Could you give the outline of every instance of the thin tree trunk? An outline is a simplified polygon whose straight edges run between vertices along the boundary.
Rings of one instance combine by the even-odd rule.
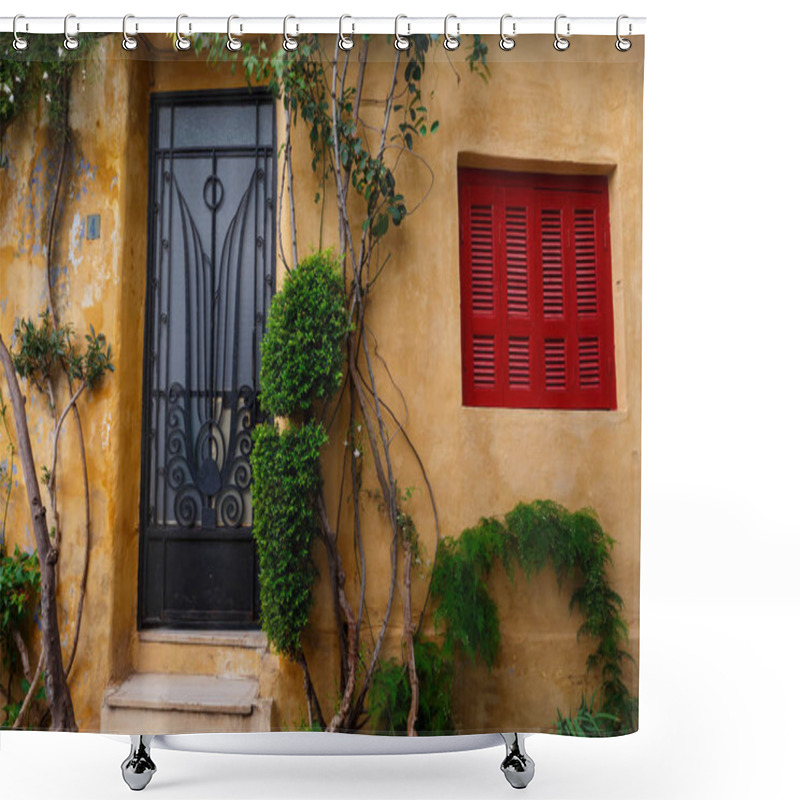
[[[285,162],[287,166],[288,191],[290,206],[290,222],[292,234],[292,269],[296,268],[298,261],[297,236],[294,190],[292,163],[291,124],[291,111],[289,107],[286,110],[286,125]]]
[[[403,596],[403,642],[411,692],[411,702],[407,719],[407,736],[416,736],[416,727],[419,705],[419,683],[415,660],[414,643],[414,627],[412,618],[411,585],[412,549],[407,530],[403,537],[404,565]]]
[[[312,727],[315,721],[323,730],[326,726],[324,718],[311,678],[310,673],[305,657],[304,653],[301,649],[296,659],[303,672],[304,678],[303,688],[306,695],[309,723]]]
[[[343,721],[347,719],[355,689],[358,660],[358,642],[356,634],[356,619],[345,593],[346,576],[342,560],[336,544],[336,540],[328,521],[324,501],[320,495],[318,499],[318,509],[323,529],[323,533],[329,553],[329,557],[335,565],[335,577],[339,608],[344,618],[344,627],[347,639],[347,667],[346,680],[341,689],[341,700],[338,711],[331,720],[328,726],[328,731],[335,732],[341,729]]]
[[[17,441],[29,503],[33,529],[37,546],[41,575],[41,605],[42,641],[45,669],[45,689],[53,720],[52,729],[60,731],[76,731],[77,727],[62,658],[56,602],[56,579],[55,568],[59,553],[51,545],[47,526],[46,511],[42,503],[30,439],[24,398],[21,392],[9,351],[0,335],[0,355],[9,391],[15,422]]]

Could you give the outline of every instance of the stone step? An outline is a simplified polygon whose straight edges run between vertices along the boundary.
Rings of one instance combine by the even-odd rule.
[[[101,731],[111,733],[140,733],[153,734],[219,732],[258,732],[271,730],[272,702],[270,698],[259,697],[259,682],[255,679],[230,678],[200,675],[186,675],[171,673],[134,673],[119,686],[109,688],[105,691],[101,712]]]
[[[263,673],[267,662],[274,659],[268,650],[265,634],[260,631],[211,631],[165,630],[140,630],[134,640],[132,664],[135,673],[165,673],[202,675],[235,678],[256,678]]]

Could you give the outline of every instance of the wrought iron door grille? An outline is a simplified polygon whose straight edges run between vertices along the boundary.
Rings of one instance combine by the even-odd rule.
[[[274,285],[274,105],[267,94],[248,91],[208,93],[153,94],[151,101],[148,290],[145,332],[140,583],[140,625],[253,626],[258,618],[256,555],[251,531],[250,470],[251,431],[258,420],[257,397],[261,339]]]

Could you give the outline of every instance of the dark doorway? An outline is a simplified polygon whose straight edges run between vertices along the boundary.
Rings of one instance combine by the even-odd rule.
[[[260,344],[274,285],[274,105],[266,93],[239,91],[157,94],[151,97],[147,312],[145,322],[139,592],[139,626],[230,628],[256,627],[258,619],[257,557],[251,530],[250,469],[251,431],[259,419],[257,400]]]

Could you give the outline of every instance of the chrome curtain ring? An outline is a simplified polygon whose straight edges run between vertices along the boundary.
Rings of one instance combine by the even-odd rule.
[[[399,32],[399,24],[401,19],[407,19],[407,15],[398,15],[395,20],[395,38],[394,45],[396,49],[402,51],[407,50],[410,46],[410,40],[407,38],[410,34],[410,26],[407,24],[407,35],[401,35]]]
[[[13,34],[13,46],[15,50],[20,51],[26,50],[29,44],[27,40],[20,37],[17,31],[18,25],[18,21],[25,18],[22,14],[14,16],[12,28]],[[25,25],[26,32],[28,28],[27,22]]]
[[[284,38],[283,47],[287,52],[291,52],[297,49],[298,45],[298,41],[288,34],[288,24],[290,20],[295,20],[296,18],[291,15],[287,15],[284,19],[283,32]],[[299,32],[296,26],[296,33]]]
[[[179,14],[176,19],[176,31],[175,48],[181,51],[185,51],[191,48],[191,41],[182,34],[180,28],[181,20],[189,17],[187,14]],[[191,23],[189,29],[191,32]]]
[[[127,33],[127,24],[129,19],[134,19],[134,15],[128,14],[123,17],[122,28],[122,47],[127,51],[132,51],[136,49],[138,45],[138,40]],[[138,23],[136,23],[134,29],[138,31]]]
[[[443,46],[449,51],[454,51],[460,46],[460,25],[455,14],[449,14],[445,17],[444,24],[444,39]],[[448,22],[452,19],[456,19],[456,35],[452,36],[448,30]]]
[[[353,19],[350,15],[345,14],[340,17],[339,24],[339,34],[338,45],[341,50],[348,51],[352,49],[355,43],[352,37],[354,29],[354,25],[351,24],[351,31],[349,35],[345,35],[343,29],[344,21]]]
[[[621,15],[617,17],[616,26],[616,34],[617,40],[615,44],[616,49],[621,52],[626,52],[631,49],[632,43],[630,39],[624,38],[621,35],[621,21],[630,18],[626,15]],[[630,35],[632,28],[629,22],[628,27],[628,34]]]
[[[567,50],[570,44],[569,40],[563,37],[559,33],[559,20],[568,18],[566,14],[560,14],[555,17],[554,28],[554,34],[555,38],[554,43],[554,47],[557,51],[562,52]],[[570,29],[571,25],[567,21],[566,32],[568,37],[570,34]]]
[[[227,29],[227,35],[228,39],[226,45],[227,49],[231,52],[238,52],[242,47],[242,42],[232,34],[232,21],[240,18],[235,15],[228,16]],[[240,27],[240,33],[241,31],[241,25]]]
[[[73,51],[77,49],[79,45],[79,40],[70,34],[68,28],[70,19],[76,19],[76,14],[66,14],[64,21],[64,48],[69,51]],[[79,23],[76,23],[76,34],[80,29]]]
[[[500,20],[500,38],[499,45],[502,50],[509,51],[513,49],[515,45],[515,41],[513,37],[516,32],[516,24],[512,21],[512,35],[510,36],[505,33],[505,21],[512,18],[512,14],[504,14]]]

